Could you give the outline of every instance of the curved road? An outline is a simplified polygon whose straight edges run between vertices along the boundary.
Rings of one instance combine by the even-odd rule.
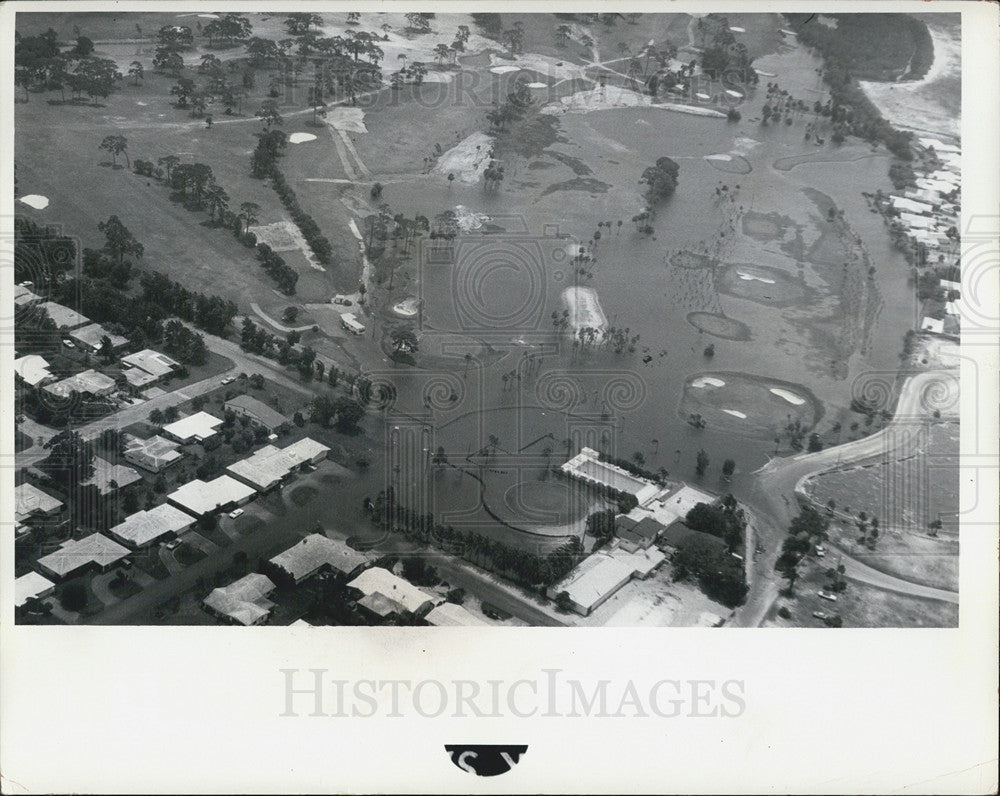
[[[932,370],[910,376],[903,385],[892,421],[880,431],[867,437],[816,452],[772,460],[752,474],[743,497],[762,520],[757,527],[766,551],[755,563],[754,581],[745,603],[736,610],[731,625],[745,627],[759,627],[778,594],[779,586],[774,567],[789,524],[798,511],[797,489],[804,479],[838,465],[869,459],[887,451],[899,438],[894,439],[896,432],[926,419],[933,411],[928,405],[928,391],[941,384],[947,393],[935,397],[934,403],[939,406],[943,417],[958,417],[958,376],[955,370]],[[860,582],[910,596],[958,603],[958,593],[920,585],[876,570],[842,553],[842,562],[846,569],[846,575]]]

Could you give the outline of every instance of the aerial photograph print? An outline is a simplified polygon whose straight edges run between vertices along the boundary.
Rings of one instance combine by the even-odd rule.
[[[766,628],[956,628],[959,620],[959,372],[962,323],[961,16],[958,12],[880,13],[509,13],[145,11],[92,11],[14,9],[13,98],[13,268],[4,268],[13,363],[14,499],[3,503],[13,539],[15,623],[27,625]]]

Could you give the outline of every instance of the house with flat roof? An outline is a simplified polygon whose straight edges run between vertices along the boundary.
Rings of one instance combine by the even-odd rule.
[[[36,388],[57,378],[49,369],[50,365],[44,357],[34,354],[29,354],[16,359],[14,363],[14,370],[15,374],[21,382],[31,387]]]
[[[561,466],[560,470],[567,475],[592,485],[606,487],[614,492],[634,495],[640,505],[655,496],[661,489],[657,484],[635,475],[617,466],[601,460],[600,455],[596,450],[585,447],[579,453]]]
[[[224,406],[226,411],[232,412],[239,417],[246,417],[254,424],[264,428],[271,434],[282,425],[289,422],[288,418],[261,401],[249,395],[239,395],[225,402]]]
[[[457,604],[446,602],[434,607],[423,619],[428,625],[441,627],[450,626],[487,626],[489,623]]]
[[[386,597],[378,591],[360,598],[356,604],[363,614],[377,621],[386,621],[404,616],[408,613],[406,609],[401,603]]]
[[[14,293],[14,300],[16,308],[36,305],[42,301],[41,297],[34,293],[28,286],[32,283],[15,284]]]
[[[46,384],[42,389],[56,398],[65,399],[71,397],[74,393],[92,396],[107,396],[116,390],[116,383],[114,379],[93,369],[90,369],[53,383]]]
[[[288,573],[297,584],[322,571],[334,572],[345,578],[351,578],[377,558],[373,553],[356,551],[341,540],[331,539],[319,533],[315,533],[306,537],[297,544],[271,559],[270,563]]]
[[[109,529],[108,533],[117,541],[133,549],[143,548],[169,535],[177,535],[191,528],[195,522],[195,518],[172,505],[165,503],[148,510],[140,511],[129,516],[121,523]]]
[[[257,573],[252,573],[224,587],[214,589],[202,602],[209,613],[235,624],[246,626],[258,625],[266,622],[270,616],[274,603],[266,598],[276,588],[274,583],[264,575]]]
[[[15,487],[15,496],[14,505],[16,521],[21,522],[35,516],[49,517],[59,513],[63,509],[64,503],[30,483],[23,483]]]
[[[185,484],[167,496],[168,502],[197,517],[245,504],[256,494],[254,489],[226,475],[222,475],[209,482],[196,479]]]
[[[51,594],[55,588],[55,584],[50,580],[37,572],[31,571],[15,579],[15,607],[20,608],[31,598],[41,599]]]
[[[74,310],[52,301],[47,301],[37,305],[42,308],[59,329],[65,331],[77,329],[90,323],[90,319]]]
[[[121,358],[121,364],[127,380],[135,386],[146,386],[156,383],[172,373],[180,370],[181,365],[171,358],[159,352],[147,348]]]
[[[406,581],[383,568],[373,567],[365,570],[353,580],[348,583],[348,587],[354,590],[364,597],[377,593],[403,606],[406,612],[416,615],[420,615],[432,608],[437,600]]]
[[[204,411],[198,412],[166,425],[162,429],[164,436],[181,443],[194,443],[201,442],[215,435],[218,427],[222,425],[224,421]]]
[[[250,456],[226,467],[228,473],[258,490],[263,492],[282,484],[305,465],[318,463],[323,460],[330,448],[309,438],[305,438],[282,449],[268,444]]]
[[[44,574],[59,580],[81,573],[87,569],[94,568],[101,572],[106,572],[131,553],[128,549],[98,532],[79,540],[71,540],[64,543],[55,552],[38,559],[37,564]]]
[[[565,592],[568,596],[572,610],[579,614],[586,616],[608,599],[632,578],[633,568],[627,564],[610,556],[598,553],[588,557],[569,573],[562,581],[548,589],[547,594],[553,601]]]
[[[145,439],[126,433],[123,437],[125,448],[123,456],[128,461],[150,472],[157,473],[183,459],[183,454],[179,449],[178,444],[158,435]]]
[[[82,482],[83,485],[96,485],[102,495],[110,494],[119,489],[123,489],[134,484],[142,479],[141,475],[133,468],[118,463],[113,464],[102,458],[95,456],[93,460],[94,472],[91,477]]]
[[[707,544],[715,548],[721,553],[728,553],[728,547],[722,539],[713,535],[692,529],[682,521],[677,521],[669,526],[661,536],[659,543],[660,548],[666,551],[673,552],[686,540],[693,537],[697,537]]]
[[[100,350],[102,338],[106,336],[111,342],[112,349],[115,353],[119,352],[129,344],[129,340],[121,335],[113,334],[107,331],[100,324],[91,323],[69,333],[69,337],[79,349],[91,353],[96,353]]]

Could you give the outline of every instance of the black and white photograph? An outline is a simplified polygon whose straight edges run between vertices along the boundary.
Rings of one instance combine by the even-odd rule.
[[[585,629],[596,650],[627,637],[667,650],[683,628],[696,640],[818,638],[856,668],[871,636],[891,649],[894,630],[965,632],[973,609],[996,619],[997,80],[995,12],[974,3],[665,4],[618,8],[609,4],[370,4],[12,3],[5,10],[6,171],[2,264],[4,327],[4,625],[20,639],[121,639],[121,627],[169,647],[172,638],[234,639],[280,651],[283,637],[334,645],[377,632],[379,654],[462,628],[499,656],[529,637],[574,645]],[[434,780],[371,779],[369,788],[461,790],[497,775],[496,788],[553,787],[514,778],[555,751],[482,729],[477,733],[434,737]],[[335,687],[290,653],[264,689],[272,716],[359,714],[366,703],[384,717],[388,690]],[[710,675],[711,687],[652,688],[615,668],[606,715],[665,714],[668,703],[737,719],[753,700],[744,679]],[[567,697],[564,715],[604,716],[604,686],[565,686],[540,663],[522,689],[493,690],[494,716]],[[957,793],[995,789],[995,749],[975,778],[968,762],[953,761]],[[784,784],[813,793],[857,786],[814,770]],[[904,771],[870,791],[942,788]],[[987,28],[981,83],[964,43]],[[492,703],[477,681],[474,694],[440,686],[458,706]],[[156,678],[198,678],[189,658]],[[439,701],[411,687],[404,713]],[[995,629],[976,641],[995,667]],[[848,766],[834,739],[823,754],[830,765]],[[324,788],[364,788],[363,780],[316,780]],[[603,787],[600,780],[567,780],[555,788]],[[617,787],[658,788],[644,777]]]

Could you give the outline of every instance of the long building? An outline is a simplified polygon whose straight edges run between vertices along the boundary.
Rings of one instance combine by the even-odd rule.
[[[356,551],[343,541],[331,539],[317,532],[308,536],[294,546],[271,559],[270,563],[288,573],[297,584],[322,571],[335,572],[345,578],[351,578],[375,560],[376,556],[372,553]]]
[[[71,540],[64,543],[54,552],[38,559],[37,564],[43,573],[58,580],[66,578],[92,568],[105,572],[130,554],[128,549],[99,533],[95,533],[80,540]]]
[[[262,492],[283,484],[305,465],[318,463],[323,460],[330,448],[307,437],[281,449],[268,444],[250,456],[227,467],[227,472],[234,477]]]
[[[239,395],[227,401],[224,406],[225,410],[248,419],[255,425],[263,427],[270,433],[276,431],[279,427],[288,422],[288,418],[261,401],[249,395]]]
[[[196,479],[183,485],[167,496],[168,502],[195,516],[200,517],[247,503],[256,494],[254,489],[226,475],[222,475],[209,482]]]

